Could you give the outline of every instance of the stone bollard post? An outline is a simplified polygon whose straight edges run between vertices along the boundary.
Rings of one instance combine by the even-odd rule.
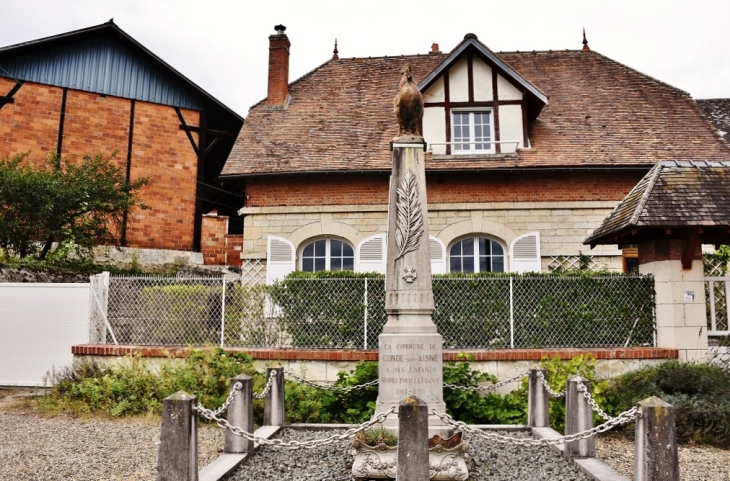
[[[637,403],[639,410],[637,414],[635,434],[635,481],[680,481],[676,436],[675,415],[673,406],[654,396],[653,396]]]
[[[581,383],[590,391],[590,382],[585,378],[577,375],[567,381],[566,391],[565,412],[565,436],[584,431],[593,428],[593,413],[590,405],[585,397],[578,389],[578,384]],[[592,435],[591,437],[566,443],[566,450],[565,452],[568,457],[595,457],[595,439]]]
[[[539,366],[529,370],[528,407],[528,426],[533,427],[550,427],[549,410],[549,396],[544,386],[537,375],[539,371],[545,376],[547,371]]]
[[[428,481],[430,477],[429,466],[428,437],[428,404],[417,397],[409,397],[400,402],[398,414],[398,439],[396,480],[407,481]]]
[[[178,392],[164,399],[157,471],[157,481],[198,481],[197,419],[197,414],[194,410],[196,397],[183,391]]]
[[[284,378],[283,367],[278,367],[274,368],[267,368],[266,374],[267,378],[267,383],[272,371],[276,371],[277,374],[270,389],[265,398],[264,425],[281,426],[285,423],[284,388]]]
[[[233,426],[240,428],[249,433],[253,433],[254,428],[253,417],[253,404],[252,381],[251,377],[241,374],[230,379],[230,386],[232,390],[236,383],[240,382],[242,386],[241,390],[237,392],[227,410],[227,420]],[[230,430],[226,430],[224,448],[224,453],[241,453],[252,454],[254,451],[254,442],[240,436],[233,434]]]

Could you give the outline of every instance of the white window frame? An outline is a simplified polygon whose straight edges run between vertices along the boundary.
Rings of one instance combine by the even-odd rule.
[[[494,116],[494,112],[492,108],[456,108],[450,110],[451,130],[451,154],[456,155],[492,154],[496,152],[495,147]],[[489,131],[489,141],[476,141],[474,117],[474,113],[488,113],[490,118]],[[456,138],[455,132],[456,124],[454,114],[465,114],[469,114],[469,144],[458,144]],[[476,144],[489,144],[490,149],[476,149]],[[467,150],[463,149],[467,146]]]
[[[447,261],[446,269],[448,273],[461,273],[459,272],[451,272],[451,250],[456,244],[468,239],[472,239],[474,242],[474,254],[472,254],[474,261],[474,273],[480,273],[480,267],[479,260],[481,254],[479,250],[479,239],[483,238],[494,243],[499,245],[502,249],[503,267],[503,271],[497,271],[500,272],[508,272],[508,249],[503,243],[496,239],[487,235],[481,234],[476,234],[455,239],[449,246],[447,250]],[[493,254],[488,257],[495,257]],[[486,272],[496,272],[492,270]]]
[[[304,253],[305,248],[314,243],[320,241],[325,241],[325,270],[331,270],[331,241],[338,241],[349,246],[353,252],[353,266],[352,271],[355,271],[356,256],[355,258],[356,251],[354,246],[346,239],[334,237],[327,237],[323,238],[319,238],[308,239],[305,243],[301,244],[298,257],[297,266],[299,270],[303,271]],[[318,271],[306,271],[309,272],[320,272]]]

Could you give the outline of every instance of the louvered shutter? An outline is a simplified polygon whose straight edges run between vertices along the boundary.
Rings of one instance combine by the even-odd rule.
[[[355,272],[377,272],[385,275],[386,265],[386,234],[378,234],[367,238],[358,244],[356,251],[356,261]]]
[[[288,274],[295,270],[295,264],[294,245],[286,239],[274,236],[269,236],[267,250],[267,270],[266,275],[267,285],[283,279]]]
[[[519,273],[526,272],[541,272],[540,241],[540,237],[539,232],[533,232],[518,237],[511,243],[509,251],[511,262],[511,271]]]
[[[445,245],[438,239],[432,236],[429,236],[429,241],[431,265],[431,270],[432,274],[442,274],[447,273],[446,266],[446,254]]]

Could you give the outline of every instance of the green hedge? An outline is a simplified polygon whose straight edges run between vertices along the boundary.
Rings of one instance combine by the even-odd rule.
[[[433,279],[435,309],[433,319],[444,339],[444,346],[453,349],[478,348],[503,348],[511,346],[510,318],[510,288],[514,307],[514,347],[568,347],[635,346],[653,344],[655,325],[654,315],[655,299],[653,277],[636,275],[577,273],[573,274],[548,274],[436,275]],[[382,275],[371,273],[333,272],[306,273],[297,271],[270,288],[271,301],[277,306],[277,318],[293,347],[364,348],[364,320],[367,307],[368,337],[367,347],[377,347],[377,339],[387,318],[384,306],[384,279]],[[367,279],[367,305],[365,301],[365,279]]]

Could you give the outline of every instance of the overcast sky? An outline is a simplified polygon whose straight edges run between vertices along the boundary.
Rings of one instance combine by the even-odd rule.
[[[584,26],[591,49],[690,93],[695,98],[730,98],[730,37],[727,25],[730,18],[730,1],[724,0],[559,0],[406,1],[334,1],[132,0],[0,0],[0,47],[104,23],[113,17],[116,24],[147,48],[244,117],[250,106],[266,96],[268,37],[276,24],[285,24],[291,44],[290,82],[331,58],[336,37],[341,57],[354,57],[428,53],[432,42],[438,43],[442,51],[450,51],[471,31],[493,51],[580,49]]]

